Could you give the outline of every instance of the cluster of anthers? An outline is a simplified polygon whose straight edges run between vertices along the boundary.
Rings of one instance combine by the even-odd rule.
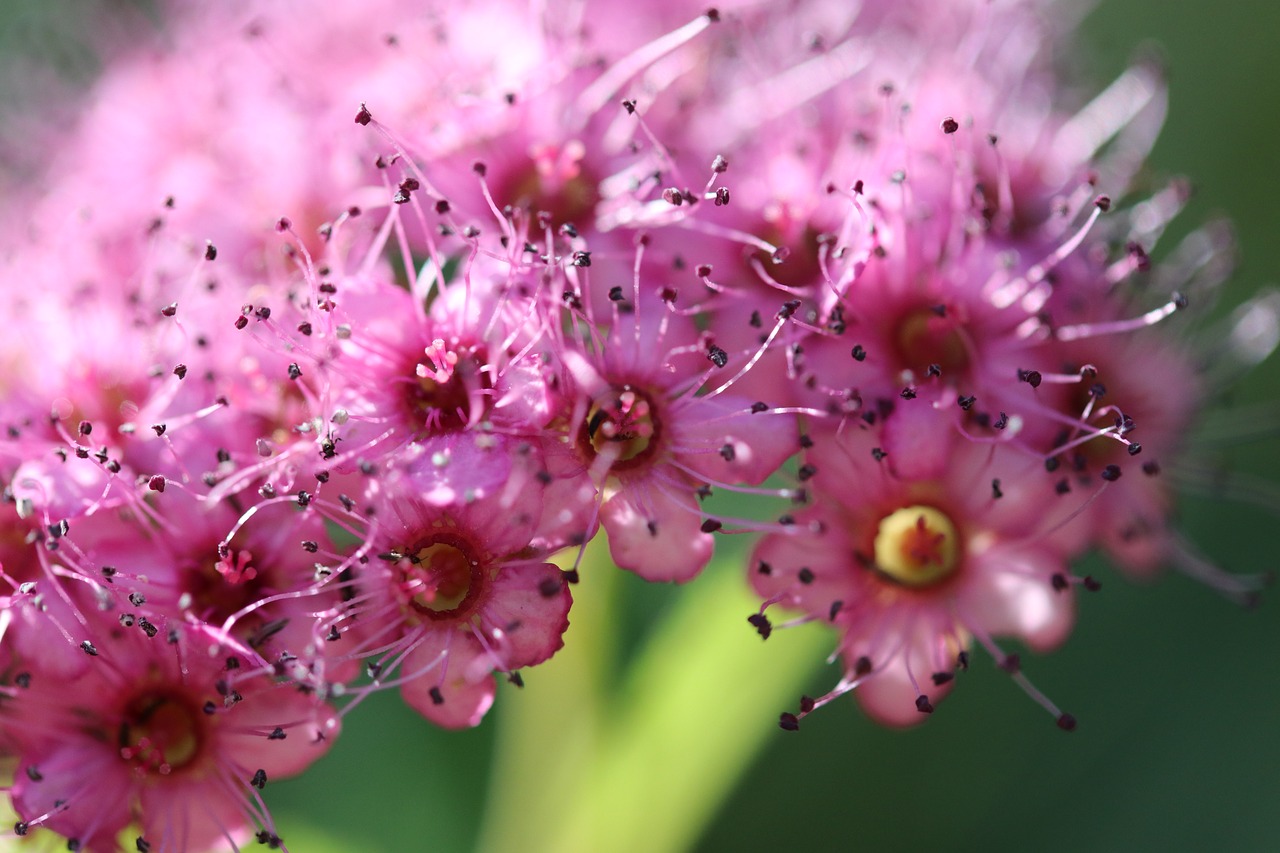
[[[394,688],[426,719],[451,729],[476,725],[490,708],[499,676],[513,682],[561,648],[585,544],[603,527],[614,563],[651,581],[693,581],[724,533],[761,533],[748,572],[763,604],[748,620],[767,639],[780,609],[834,629],[843,675],[830,692],[781,717],[784,728],[850,690],[874,718],[899,726],[925,719],[981,649],[1069,730],[1076,721],[1035,690],[1000,637],[1048,650],[1071,633],[1077,591],[1100,585],[1070,568],[1081,552],[1099,547],[1128,575],[1177,566],[1244,600],[1257,583],[1218,572],[1176,532],[1170,483],[1189,421],[1217,387],[1177,326],[1227,275],[1229,248],[1221,227],[1202,228],[1152,263],[1156,242],[1187,196],[1178,182],[1121,204],[1164,117],[1160,70],[1136,64],[1083,109],[1060,113],[1043,1],[739,2],[693,15],[671,3],[562,0],[540,3],[251,2],[196,9],[174,3],[165,37],[116,50],[47,172],[7,196],[3,279],[11,320],[0,346],[0,578],[0,744],[14,767],[10,791],[18,836],[46,826],[80,849],[198,849],[246,837],[282,844],[259,793],[268,780],[302,771],[338,737],[341,719],[374,692]],[[1241,308],[1216,338],[1232,372],[1265,357],[1276,343],[1276,301],[1267,295]],[[767,496],[776,515],[750,516],[715,491]]]

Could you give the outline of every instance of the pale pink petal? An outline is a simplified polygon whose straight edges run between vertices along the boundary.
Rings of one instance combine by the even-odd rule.
[[[401,686],[401,694],[407,704],[429,721],[448,729],[460,729],[477,726],[493,703],[496,682],[490,673],[493,660],[471,639],[460,634],[452,637],[447,658],[435,668]],[[400,670],[405,673],[414,672],[427,666],[440,652],[440,644],[423,643],[407,656]],[[440,675],[442,666],[447,670],[443,679]],[[478,664],[481,672],[477,674],[474,664]]]
[[[1071,589],[1060,591],[1054,589],[1051,578],[1055,572],[1066,572],[1066,566],[1055,559],[1034,552],[993,550],[981,556],[982,567],[964,579],[957,592],[957,608],[967,623],[980,627],[993,636],[1015,636],[1038,651],[1050,650],[1065,641],[1075,622],[1075,596]]]
[[[713,537],[701,531],[700,517],[693,505],[694,497],[690,492],[687,507],[670,498],[657,488],[635,484],[607,499],[601,510],[601,520],[608,536],[611,556],[618,566],[633,571],[646,580],[684,582],[696,576],[709,563],[713,550]]]

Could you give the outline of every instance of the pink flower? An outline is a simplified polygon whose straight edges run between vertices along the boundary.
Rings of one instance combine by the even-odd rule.
[[[428,720],[452,729],[477,725],[493,702],[495,670],[517,679],[516,670],[543,662],[561,647],[572,598],[564,572],[546,560],[547,551],[535,545],[545,513],[542,482],[534,474],[542,470],[538,449],[509,440],[485,445],[453,444],[450,453],[438,450],[387,474],[377,482],[377,508],[366,535],[376,559],[363,561],[355,570],[350,603],[330,624],[355,631],[347,640],[359,644],[351,654],[371,660],[372,689],[399,684],[405,700]],[[456,501],[438,505],[420,496],[438,491],[441,475],[465,484],[478,466],[510,465],[504,487],[459,494]],[[586,529],[577,534],[585,542]]]
[[[270,674],[252,668],[243,657],[224,647],[210,631],[178,625],[167,639],[102,624],[82,650],[91,666],[73,683],[48,676],[36,663],[14,695],[8,712],[21,741],[21,758],[12,792],[19,836],[38,826],[48,826],[87,850],[112,850],[120,833],[131,824],[138,826],[139,846],[154,845],[156,849],[200,849],[222,841],[235,844],[257,829],[260,840],[279,846],[280,841],[258,792],[269,780],[299,773],[323,753],[337,730],[335,717],[323,703],[288,686],[273,684]]]
[[[937,415],[932,423],[916,422],[922,433],[916,458],[882,449],[883,432],[850,425],[841,433],[821,432],[806,453],[815,505],[799,514],[793,532],[767,534],[755,551],[751,581],[766,603],[751,620],[765,637],[772,625],[763,612],[774,605],[801,611],[807,619],[828,621],[838,629],[845,677],[829,695],[802,703],[802,714],[856,688],[861,705],[877,720],[894,725],[916,724],[951,687],[956,671],[965,667],[974,641],[1021,682],[1016,655],[1007,655],[994,643],[997,636],[1014,636],[1038,651],[1063,643],[1075,620],[1067,561],[1083,544],[1063,540],[1053,528],[1069,519],[1070,508],[1059,509],[1050,490],[1041,487],[1037,463],[1004,449],[988,450],[964,441]],[[783,727],[793,727],[797,718],[784,714]],[[1068,720],[1049,703],[1055,716]]]
[[[768,405],[736,396],[732,390],[735,378],[751,368],[751,353],[730,355],[709,340],[701,340],[686,318],[644,293],[626,313],[616,312],[607,340],[596,340],[591,350],[566,349],[561,355],[573,387],[570,440],[602,494],[601,518],[615,563],[649,580],[682,582],[694,578],[711,559],[713,531],[721,526],[717,519],[703,520],[699,500],[708,486],[732,488],[731,483],[761,483],[795,450],[795,423],[783,412],[771,412]]]

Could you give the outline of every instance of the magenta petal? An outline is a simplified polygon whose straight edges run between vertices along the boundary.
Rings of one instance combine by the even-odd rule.
[[[79,838],[87,849],[97,849],[97,843],[109,844],[131,820],[130,801],[133,790],[127,763],[121,761],[112,746],[81,736],[69,737],[49,755],[34,761],[29,754],[15,773],[11,793],[14,808],[20,818],[30,821],[50,812],[56,812],[44,825],[70,838]],[[57,809],[54,803],[65,799],[65,808]],[[86,788],[85,780],[93,780]],[[92,828],[92,835],[83,834]]]
[[[601,521],[608,535],[611,556],[618,566],[633,571],[646,580],[684,582],[696,576],[709,563],[713,550],[713,537],[701,531],[701,519],[695,507],[693,494],[687,496],[687,506],[678,503],[659,489],[646,483],[635,483],[606,500],[601,511]]]
[[[693,398],[679,413],[679,418],[672,426],[679,461],[713,482],[737,482],[760,483],[772,474],[799,447],[794,417],[751,411],[751,401],[733,397]]]
[[[219,739],[219,749],[228,761],[252,769],[263,768],[270,778],[282,778],[299,774],[326,753],[339,732],[339,719],[333,709],[311,696],[290,687],[274,687],[249,694],[220,718],[222,730]],[[265,735],[279,728],[286,737],[272,739]]]
[[[508,567],[494,581],[490,599],[484,609],[484,620],[494,634],[495,651],[502,657],[508,670],[535,665],[548,659],[563,646],[562,635],[569,625],[568,615],[572,600],[568,585],[559,569],[551,563]]]

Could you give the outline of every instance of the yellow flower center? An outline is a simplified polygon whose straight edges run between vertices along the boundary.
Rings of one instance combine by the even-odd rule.
[[[960,543],[956,527],[945,514],[930,506],[914,505],[895,511],[881,520],[874,543],[875,564],[881,572],[894,581],[910,587],[927,587],[948,578],[958,567],[960,555]]]

